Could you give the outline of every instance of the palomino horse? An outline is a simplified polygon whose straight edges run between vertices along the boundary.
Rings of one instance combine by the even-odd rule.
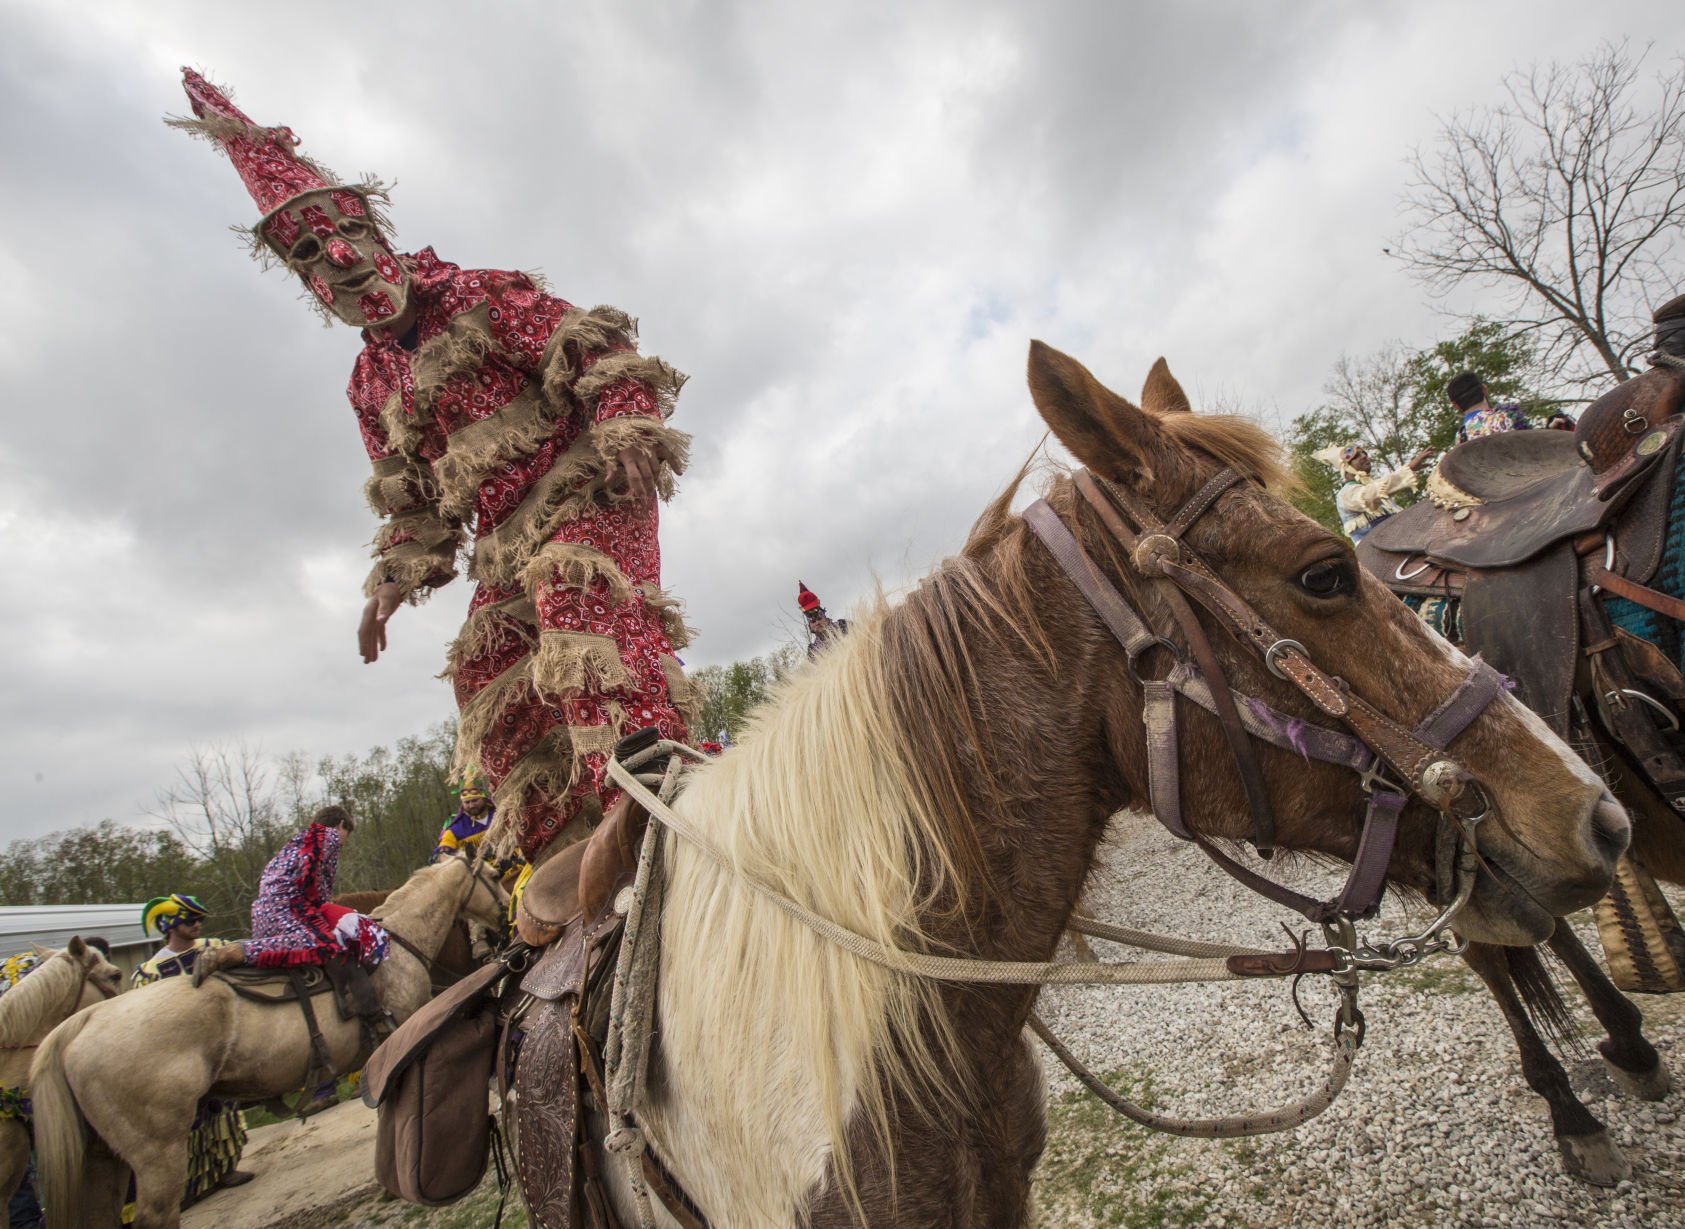
[[[696,772],[674,808],[709,838],[726,865],[683,840],[668,840],[655,1043],[640,1117],[650,1148],[714,1226],[1021,1226],[1044,1135],[1042,1075],[1024,1032],[1035,987],[937,984],[837,948],[743,881],[750,878],[827,920],[889,947],[1000,961],[1050,960],[1111,816],[1150,797],[1143,683],[1182,659],[1185,644],[1156,582],[1149,584],[1069,476],[1056,476],[1044,496],[1101,571],[1166,639],[1134,662],[1010,504],[1018,482],[982,514],[963,548],[897,606],[878,609],[767,702],[731,751]],[[1275,441],[1245,420],[1196,414],[1162,362],[1152,370],[1140,409],[1105,389],[1076,361],[1036,342],[1030,349],[1029,382],[1038,411],[1077,460],[1163,521],[1182,509],[1192,524],[1181,538],[1269,623],[1402,728],[1417,728],[1469,679],[1471,666],[1355,565],[1349,544],[1291,509],[1270,487],[1283,479]],[[1456,926],[1463,933],[1510,944],[1540,941],[1561,913],[1597,899],[1627,841],[1627,819],[1586,766],[1530,712],[1501,691],[1451,744],[1493,807],[1479,834],[1483,866]],[[1352,860],[1366,808],[1358,774],[1260,744],[1261,784],[1274,804],[1276,845]],[[1236,772],[1183,772],[1180,816],[1203,839],[1237,843],[1251,831],[1250,807]],[[1317,709],[1247,648],[1220,632],[1209,637],[1232,685],[1292,718],[1317,719]],[[1435,891],[1435,811],[1416,801],[1405,806],[1389,876],[1423,895]],[[1189,705],[1180,740],[1186,765],[1226,765],[1231,745],[1217,720]],[[622,1223],[638,1224],[619,1156],[599,1155]],[[1189,512],[1189,500],[1226,466],[1249,476]]]
[[[78,936],[71,939],[66,949],[53,952],[0,998],[0,1089],[16,1090],[27,1096],[29,1067],[41,1040],[66,1018],[94,1004],[116,996],[122,989],[122,972]],[[14,1194],[26,1171],[31,1149],[29,1128],[21,1118],[0,1118],[0,1207]]]
[[[1573,441],[1547,430],[1478,439],[1446,455],[1427,499],[1372,531],[1356,553],[1362,564],[1456,641],[1518,678],[1520,694],[1597,764],[1633,818],[1632,861],[1623,861],[1617,887],[1597,908],[1606,948],[1646,990],[1678,989],[1682,959],[1674,920],[1642,868],[1674,883],[1685,883],[1685,827],[1655,785],[1651,754],[1667,735],[1645,727],[1652,709],[1681,716],[1679,585],[1685,576],[1685,485],[1677,435],[1685,402],[1685,372],[1660,365],[1607,393],[1585,411]],[[1577,1027],[1536,950],[1473,943],[1464,956],[1498,1002],[1518,1046],[1524,1079],[1549,1105],[1555,1139],[1566,1171],[1596,1185],[1614,1185],[1631,1175],[1631,1164],[1579,1096],[1535,1022],[1559,1040],[1574,1037]],[[1642,1031],[1642,1014],[1611,980],[1565,922],[1547,939],[1608,1035],[1598,1046],[1613,1082],[1628,1094],[1659,1101],[1671,1087],[1669,1072]],[[1621,687],[1640,688],[1647,703],[1611,706]],[[1454,484],[1459,479],[1480,490],[1472,496]]]
[[[150,985],[66,1022],[43,1042],[31,1072],[35,1101],[38,1168],[52,1229],[117,1224],[127,1169],[136,1175],[136,1226],[146,1229],[177,1226],[187,1175],[187,1139],[197,1106],[207,1096],[236,1101],[260,1101],[302,1088],[312,1064],[310,1039],[296,1004],[260,1005],[243,998],[218,979],[196,988],[190,978],[174,978]],[[456,857],[418,871],[389,897],[376,914],[397,940],[371,978],[382,1005],[401,1022],[429,998],[429,970],[415,951],[433,959],[460,915],[497,926],[507,900],[495,883],[468,857]],[[336,1069],[346,1070],[355,1062],[361,1043],[361,1027],[330,1008],[317,1010],[317,1021]],[[103,1141],[104,1148],[87,1146],[89,1129]]]

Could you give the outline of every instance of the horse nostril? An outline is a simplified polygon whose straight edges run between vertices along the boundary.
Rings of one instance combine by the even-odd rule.
[[[1595,848],[1612,864],[1626,851],[1630,842],[1631,832],[1630,820],[1624,808],[1606,793],[1594,808],[1592,816],[1592,834]]]

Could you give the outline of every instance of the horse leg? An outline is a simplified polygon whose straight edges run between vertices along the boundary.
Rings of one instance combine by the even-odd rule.
[[[91,1137],[83,1163],[82,1211],[88,1225],[110,1226],[119,1224],[129,1188],[130,1171],[126,1163],[118,1157],[97,1137]]]
[[[1559,920],[1548,945],[1574,978],[1608,1037],[1597,1046],[1616,1085],[1629,1094],[1650,1101],[1662,1100],[1671,1088],[1671,1077],[1658,1052],[1641,1033],[1643,1016],[1634,1003],[1619,991],[1564,920]]]
[[[1535,1028],[1510,975],[1503,947],[1471,942],[1463,958],[1481,978],[1496,1001],[1518,1045],[1523,1075],[1528,1085],[1546,1100],[1552,1119],[1554,1136],[1566,1170],[1572,1175],[1597,1186],[1612,1186],[1631,1176],[1631,1166],[1600,1122],[1575,1096],[1566,1073]]]
[[[18,1190],[27,1171],[31,1148],[28,1132],[19,1119],[2,1119],[0,1123],[0,1207],[4,1206]]]

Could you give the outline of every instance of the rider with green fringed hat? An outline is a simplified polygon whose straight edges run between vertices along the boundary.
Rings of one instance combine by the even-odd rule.
[[[451,787],[458,800],[458,810],[441,830],[433,855],[433,860],[464,850],[475,849],[483,839],[495,815],[485,784],[476,776],[466,775]]]

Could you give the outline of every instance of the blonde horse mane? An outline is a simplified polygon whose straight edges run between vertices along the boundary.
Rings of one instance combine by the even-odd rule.
[[[82,981],[82,967],[66,948],[50,952],[41,951],[47,958],[0,997],[0,1044],[20,1045],[37,1038],[62,1019],[77,1004],[70,999],[70,991]]]
[[[454,904],[446,896],[443,884],[444,876],[459,859],[451,858],[420,868],[389,894],[385,901],[370,914],[377,920],[421,905],[430,909],[436,905]]]

